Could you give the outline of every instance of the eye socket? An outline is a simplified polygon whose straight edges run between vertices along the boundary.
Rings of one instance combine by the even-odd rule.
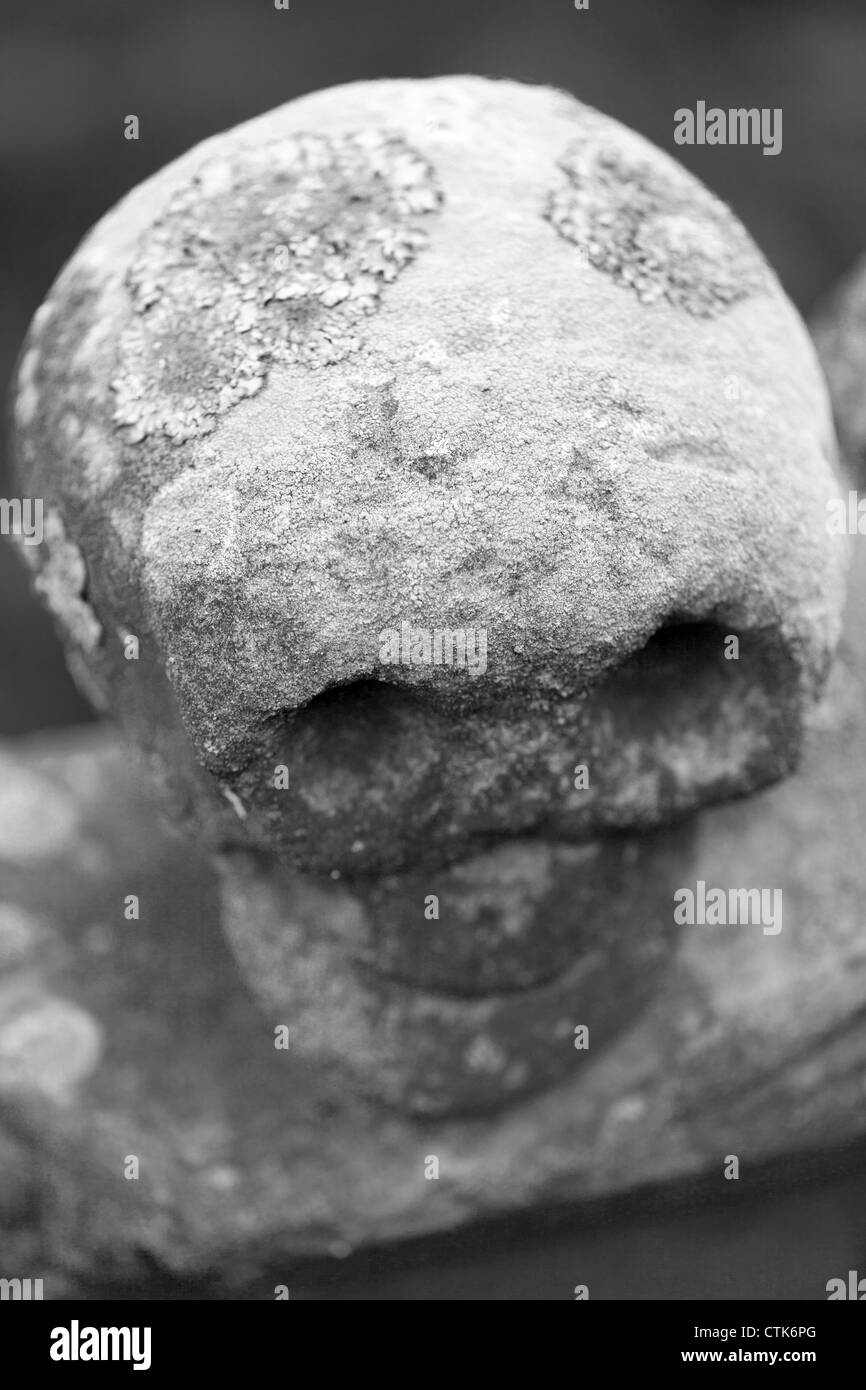
[[[756,692],[770,688],[779,680],[782,690],[790,687],[790,674],[782,669],[790,660],[770,634],[755,632],[740,633],[733,627],[711,622],[672,619],[659,628],[639,651],[609,676],[603,687],[615,709],[621,702],[630,717],[651,730],[661,724],[710,733],[724,709],[752,705]]]
[[[285,736],[291,743],[294,760],[315,758],[315,765],[323,771],[331,765],[361,775],[369,769],[380,767],[383,759],[394,756],[416,733],[421,714],[420,703],[412,693],[385,682],[373,679],[361,679],[328,688],[315,697],[287,721]]]
[[[268,721],[260,756],[246,772],[249,799],[271,846],[288,847],[305,865],[351,873],[378,872],[399,866],[408,858],[418,861],[432,833],[430,827],[446,795],[442,749],[447,746],[449,728],[421,696],[384,681],[366,678],[327,688],[297,711],[278,714]],[[269,785],[268,769],[284,764],[290,773],[290,795]]]
[[[388,682],[371,678],[362,678],[328,687],[310,700],[297,712],[298,717],[314,712],[340,710],[350,707],[360,710],[373,704],[386,702],[393,696],[398,696],[404,693],[397,687]]]
[[[752,637],[742,637],[735,631],[716,623],[674,619],[665,623],[614,677],[614,684],[640,682],[645,700],[658,702],[661,713],[666,699],[674,703],[691,722],[702,715],[708,715],[712,705],[730,697],[734,687],[743,689],[763,679],[766,651],[758,648]],[[737,659],[730,659],[725,656],[728,638],[737,637]],[[743,665],[739,658],[741,642],[743,646]]]
[[[671,695],[678,701],[692,699],[704,692],[723,700],[738,690],[744,697],[750,689],[777,687],[778,698],[795,687],[792,655],[782,644],[777,631],[768,629],[741,630],[735,621],[724,623],[673,618],[665,622],[621,670],[619,674],[635,673],[661,686],[672,682]]]
[[[578,696],[560,703],[547,692],[522,691],[523,702],[500,701],[468,714],[441,704],[428,686],[412,687],[368,676],[327,687],[301,708],[275,712],[261,725],[258,748],[231,786],[245,810],[244,841],[289,857],[298,869],[359,877],[427,866],[431,872],[521,833],[577,843],[600,833],[658,826],[707,804],[770,783],[792,768],[799,745],[796,661],[774,628],[736,631],[736,618],[723,615],[720,622],[671,617],[639,649]],[[591,796],[576,795],[572,770],[579,761],[591,769]]]
[[[651,636],[643,650],[652,660],[684,662],[694,660],[719,659],[724,649],[724,641],[729,631],[720,625],[708,622],[696,622],[686,619],[670,619]]]
[[[642,776],[653,779],[656,821],[741,791],[745,784],[759,785],[774,780],[791,768],[792,727],[796,720],[796,673],[791,653],[782,646],[777,632],[766,630],[737,631],[736,624],[673,619],[663,624],[639,651],[599,683],[586,705],[587,727],[602,731],[592,750],[599,770],[597,814],[600,821],[613,826],[630,824],[632,817],[648,814],[639,804]]]

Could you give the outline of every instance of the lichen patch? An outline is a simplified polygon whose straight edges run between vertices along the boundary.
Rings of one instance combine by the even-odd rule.
[[[18,760],[10,756],[0,755],[0,864],[29,864],[61,856],[71,851],[81,826],[75,802],[57,783],[37,775]]]
[[[14,405],[15,422],[19,428],[23,429],[29,426],[35,417],[39,402],[37,388],[35,384],[40,355],[36,348],[30,348],[24,355],[19,369],[18,390]]]
[[[662,299],[696,317],[713,318],[739,301],[767,287],[768,269],[749,236],[726,206],[675,164],[668,166],[631,148],[615,145],[591,128],[586,137],[572,143],[557,164],[564,178],[550,193],[544,214],[560,235],[580,249],[593,267],[610,274],[616,283],[630,287],[645,304]]]
[[[75,1087],[85,1080],[97,1067],[103,1050],[102,1028],[94,1017],[72,1001],[45,993],[23,999],[13,986],[5,995],[0,995],[0,1094],[17,1091],[40,1091],[59,1103],[70,1099]]]
[[[45,941],[46,931],[45,924],[26,909],[17,904],[0,900],[0,971],[14,965],[19,965]]]
[[[44,519],[44,537],[48,554],[35,580],[36,590],[59,623],[72,645],[88,652],[94,651],[102,641],[102,627],[87,597],[88,580],[86,563],[82,551],[66,534],[60,514],[54,509],[48,509]]]
[[[134,315],[120,342],[120,371],[113,383],[116,420],[132,444],[159,433],[176,442],[208,434],[219,415],[260,390],[273,363],[301,363],[313,369],[342,360],[360,348],[363,321],[377,309],[384,286],[396,279],[427,242],[422,220],[437,210],[442,198],[431,166],[400,137],[376,131],[336,137],[297,135],[211,157],[175,195],[142,241],[125,279]]]

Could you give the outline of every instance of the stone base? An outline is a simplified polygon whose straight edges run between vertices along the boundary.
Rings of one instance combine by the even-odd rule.
[[[866,1132],[866,795],[866,546],[860,543],[844,646],[798,774],[757,797],[704,811],[684,834],[680,884],[782,889],[783,929],[773,936],[757,925],[686,927],[673,965],[648,1010],[609,1046],[575,1052],[572,1080],[493,1117],[446,1122],[416,1122],[348,1093],[342,1077],[274,1046],[274,1020],[258,1011],[220,934],[214,873],[194,847],[173,837],[140,790],[141,776],[122,747],[103,728],[44,735],[0,749],[0,1213],[4,1274],[45,1275],[47,1298],[98,1282],[101,1287],[141,1286],[158,1274],[195,1280],[228,1294],[298,1258],[451,1229],[473,1220],[558,1202],[575,1202],[704,1171],[722,1172],[726,1155],[738,1155],[741,1172],[768,1159],[837,1143]],[[140,900],[139,920],[124,916],[133,893]],[[439,1181],[424,1176],[436,1156]]]

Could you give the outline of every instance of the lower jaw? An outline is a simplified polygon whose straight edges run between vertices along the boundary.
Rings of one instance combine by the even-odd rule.
[[[239,851],[221,857],[223,925],[247,981],[274,1027],[288,1027],[291,1050],[314,1066],[345,1072],[347,1085],[403,1111],[436,1117],[488,1112],[568,1078],[646,1010],[674,960],[680,930],[674,923],[674,896],[691,827],[684,823],[649,836],[616,838],[578,847],[554,841],[516,839],[434,875],[403,874],[342,883],[298,875],[271,858]]]

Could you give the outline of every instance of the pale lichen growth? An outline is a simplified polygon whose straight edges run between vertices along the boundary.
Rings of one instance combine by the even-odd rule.
[[[211,432],[220,414],[260,390],[273,363],[300,363],[313,368],[340,361],[360,347],[362,320],[376,310],[383,290],[427,243],[418,219],[437,210],[442,198],[430,164],[398,137],[374,130],[345,136],[297,135],[211,157],[174,196],[147,234],[125,279],[135,314],[120,343],[121,372],[112,383],[116,398],[115,418],[133,444],[159,433],[178,443]]]
[[[45,924],[25,908],[16,903],[0,901],[0,971],[23,962],[43,943],[47,933]]]
[[[102,627],[87,598],[88,579],[85,559],[79,547],[67,537],[60,514],[54,508],[45,512],[44,534],[47,556],[36,577],[35,588],[60,625],[72,646],[91,653],[99,646],[103,635]]]
[[[75,1090],[98,1066],[103,1049],[103,1031],[95,1017],[74,1002],[44,992],[34,993],[32,997],[24,996],[14,986],[0,995],[0,1094],[39,1091],[57,1102],[69,1101]]]
[[[36,416],[39,402],[38,391],[35,383],[39,361],[39,350],[32,346],[23,356],[19,370],[18,391],[14,401],[14,418],[18,427],[24,429],[30,425]]]
[[[38,775],[18,758],[0,752],[0,865],[28,865],[73,852],[80,829],[80,818],[72,796],[49,777]],[[8,871],[4,868],[1,872],[6,879]]]
[[[697,317],[712,318],[741,300],[768,287],[768,269],[747,234],[728,208],[685,172],[672,163],[668,169],[632,150],[626,151],[591,134],[569,146],[559,163],[565,181],[550,193],[544,214],[557,231],[583,251],[592,266],[611,275],[616,282],[630,287],[644,303],[663,299]]]

